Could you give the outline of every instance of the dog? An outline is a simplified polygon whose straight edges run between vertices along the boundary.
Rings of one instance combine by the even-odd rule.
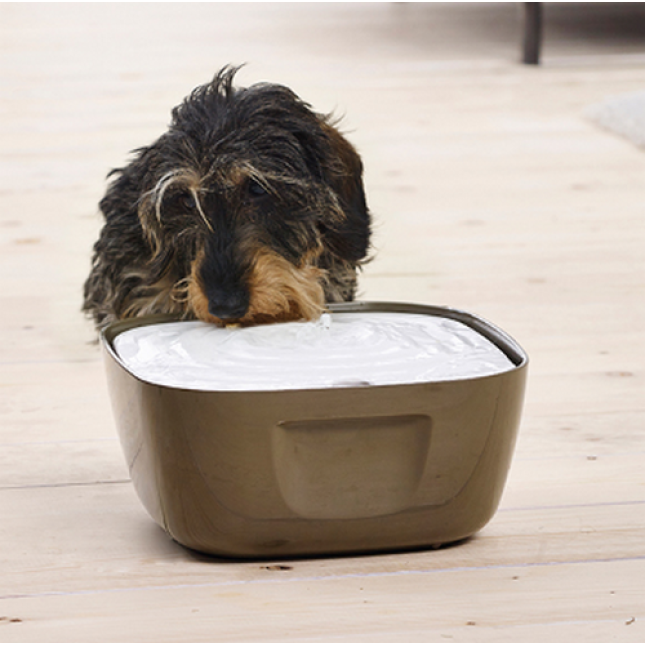
[[[85,283],[83,309],[99,329],[118,319],[163,313],[224,325],[249,325],[318,318],[328,303],[354,300],[358,273],[368,256],[372,224],[363,186],[363,165],[359,154],[340,132],[331,116],[319,114],[287,87],[263,82],[244,88],[233,85],[239,67],[226,66],[209,83],[197,88],[173,111],[170,126],[153,144],[133,151],[131,163],[108,174],[110,182],[100,205],[105,222],[94,247],[91,270]]]

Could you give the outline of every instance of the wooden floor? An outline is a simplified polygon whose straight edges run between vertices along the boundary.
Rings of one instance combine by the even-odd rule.
[[[645,641],[645,151],[597,128],[584,116],[587,108],[607,97],[645,89],[645,45],[641,15],[606,7],[547,6],[544,60],[540,67],[520,66],[520,13],[516,4],[203,5],[0,4],[0,641],[370,641],[374,642]],[[531,355],[527,398],[515,458],[499,512],[475,538],[451,549],[371,556],[240,563],[199,557],[170,541],[147,516],[129,482],[109,406],[100,356],[90,324],[80,315],[81,289],[100,222],[96,208],[108,169],[123,164],[129,150],[150,142],[166,128],[171,107],[228,61],[249,63],[239,76],[243,84],[269,79],[289,85],[319,110],[345,113],[345,129],[364,157],[369,201],[376,220],[376,258],[364,271],[361,297],[456,306],[478,313],[511,333]]]

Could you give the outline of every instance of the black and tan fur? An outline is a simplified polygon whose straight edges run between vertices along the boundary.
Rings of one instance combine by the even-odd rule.
[[[130,164],[111,173],[112,180],[100,206],[106,222],[94,247],[92,268],[84,288],[84,309],[99,327],[121,318],[157,313],[172,313],[213,322],[251,324],[318,317],[326,303],[354,299],[358,269],[369,251],[370,219],[363,188],[361,160],[352,145],[338,132],[330,118],[316,113],[287,87],[263,83],[242,89],[232,85],[237,68],[226,67],[208,84],[197,88],[172,113],[170,128],[150,146],[137,150]]]

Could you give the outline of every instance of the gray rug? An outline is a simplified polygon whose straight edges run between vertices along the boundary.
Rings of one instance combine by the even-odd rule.
[[[645,149],[645,91],[638,92],[610,97],[601,103],[590,106],[584,114],[597,125],[604,129],[628,140],[640,148]]]

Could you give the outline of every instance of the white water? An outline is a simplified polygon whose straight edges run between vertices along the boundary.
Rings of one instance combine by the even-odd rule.
[[[336,313],[323,315],[318,321],[285,323],[242,328],[224,328],[201,322],[178,322],[137,327],[122,333],[115,338],[114,345],[118,355],[129,370],[142,380],[162,385],[188,389],[233,391],[302,389],[371,385],[387,385],[450,380],[494,374],[512,369],[514,365],[502,351],[473,329],[459,322],[446,318],[416,314],[392,313]]]

